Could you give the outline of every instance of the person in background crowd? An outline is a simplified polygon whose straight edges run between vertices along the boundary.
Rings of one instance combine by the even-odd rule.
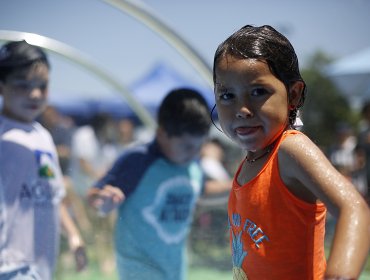
[[[82,197],[86,196],[87,191],[93,182],[102,176],[110,167],[116,156],[116,154],[113,142],[114,142],[113,131],[114,126],[112,117],[105,113],[97,113],[90,119],[89,123],[76,129],[72,138],[72,153],[70,175],[76,188],[76,192]]]
[[[87,206],[86,197],[88,190],[94,182],[104,174],[111,166],[118,154],[115,145],[115,124],[111,115],[99,112],[93,115],[88,123],[77,128],[74,133],[72,139],[72,149],[70,175],[75,191],[79,197],[83,202],[88,218],[94,230],[88,233],[91,244],[88,245],[90,249],[98,252],[97,257],[100,269],[104,273],[111,273],[115,268],[115,263],[113,257],[108,250],[112,247],[110,234],[113,230],[113,226],[115,217],[115,213],[111,213],[107,219],[102,219],[96,216],[92,209]]]
[[[224,162],[224,148],[222,144],[219,139],[213,138],[215,139],[209,139],[203,146],[201,150],[201,165],[205,173],[208,178],[222,181],[226,181],[231,179],[229,174],[225,167]]]
[[[366,101],[363,105],[361,112],[362,120],[362,122],[360,126],[360,131],[358,137],[358,149],[356,150],[359,156],[365,158],[365,165],[367,185],[367,189],[364,191],[364,195],[366,198],[368,205],[370,205],[370,101]]]
[[[66,196],[64,201],[71,215],[82,230],[83,233],[91,232],[92,226],[90,221],[87,215],[85,205],[81,199],[81,197],[77,195],[73,181],[69,175],[71,168],[70,166],[71,162],[72,137],[76,128],[73,119],[60,113],[55,107],[48,105],[47,107],[41,115],[40,122],[50,133],[55,144],[66,190]]]
[[[117,121],[117,140],[116,138],[117,153],[120,154],[128,147],[134,144],[138,140],[135,134],[135,125],[134,121],[129,118],[124,118]]]
[[[361,155],[359,149],[358,143],[352,127],[346,123],[338,123],[336,126],[336,133],[335,142],[329,147],[328,152],[328,157],[331,162],[336,169],[345,177],[352,182],[357,189],[364,197],[367,189],[367,185],[365,169],[365,163],[364,159]]]

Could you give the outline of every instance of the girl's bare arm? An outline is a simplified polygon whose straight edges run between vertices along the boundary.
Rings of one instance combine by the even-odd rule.
[[[328,276],[336,276],[345,277],[342,279],[356,279],[360,274],[364,266],[369,252],[370,244],[370,213],[368,205],[352,183],[346,179],[334,168],[330,162],[318,147],[307,137],[303,135],[297,135],[294,137],[290,137],[285,140],[280,147],[279,154],[279,165],[281,172],[282,179],[293,193],[300,198],[311,203],[316,199],[322,201],[326,206],[328,210],[337,220],[337,224],[326,271],[327,279],[333,279]]]

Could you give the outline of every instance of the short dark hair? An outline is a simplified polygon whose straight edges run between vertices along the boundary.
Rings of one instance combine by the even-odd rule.
[[[5,81],[8,76],[14,72],[19,70],[30,66],[35,63],[42,63],[46,65],[50,70],[50,65],[46,53],[40,47],[29,44],[24,40],[20,41],[15,41],[4,44],[0,50],[0,80]]]
[[[205,99],[198,91],[188,88],[181,88],[170,91],[161,104],[158,113],[158,125],[162,127],[170,137],[175,136],[180,136],[184,134],[196,135],[199,136],[208,134],[210,128],[211,122],[209,111],[209,108]]]

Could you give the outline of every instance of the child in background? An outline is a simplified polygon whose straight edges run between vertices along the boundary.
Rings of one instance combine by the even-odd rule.
[[[369,228],[370,216],[368,206],[352,184],[338,172],[315,144],[301,132],[294,129],[298,109],[303,105],[306,91],[305,84],[299,72],[298,59],[289,40],[270,26],[255,27],[247,25],[237,31],[219,45],[215,53],[213,73],[217,111],[223,132],[246,152],[246,157],[241,163],[234,177],[233,186],[229,196],[228,211],[232,250],[234,279],[274,279],[278,280],[299,279],[358,279],[368,255],[370,240]],[[327,265],[325,260],[324,243],[326,208],[337,218],[337,225]]]
[[[161,104],[158,115],[158,125],[155,138],[151,143],[127,149],[117,160],[110,171],[92,188],[89,194],[90,204],[102,212],[108,212],[118,207],[115,235],[117,266],[120,279],[150,280],[181,280],[186,279],[186,238],[191,224],[193,211],[199,196],[203,191],[203,172],[197,159],[201,148],[208,136],[210,125],[209,111],[206,101],[198,92],[188,89],[178,89],[170,92],[165,98]],[[223,189],[207,182],[204,192],[223,191],[230,189],[230,185],[225,184]]]
[[[46,55],[41,48],[30,45],[25,41],[6,43],[0,50],[0,93],[4,99],[0,117],[0,266],[0,279],[4,280],[17,279],[34,279],[51,280],[57,259],[58,254],[60,230],[60,221],[67,234],[71,250],[75,253],[78,271],[86,267],[86,257],[80,234],[63,203],[64,189],[61,172],[55,146],[48,131],[35,120],[46,107],[48,94],[49,70],[50,66]]]
[[[231,179],[229,174],[224,164],[224,156],[225,158],[224,149],[222,142],[216,138],[212,139],[209,139],[203,146],[201,150],[201,158],[200,162],[202,167],[205,174],[208,178],[222,181],[226,181]]]

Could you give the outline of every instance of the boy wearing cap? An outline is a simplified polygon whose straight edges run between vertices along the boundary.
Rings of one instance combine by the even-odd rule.
[[[0,114],[0,280],[19,279],[40,279],[47,280],[51,279],[58,255],[60,228],[60,220],[67,233],[71,249],[78,254],[83,250],[83,244],[78,231],[68,213],[62,201],[65,192],[55,146],[48,131],[34,120],[40,115],[47,105],[49,73],[49,63],[45,53],[40,48],[30,45],[25,41],[6,43],[0,50],[0,93],[4,99]],[[77,266],[81,270],[86,264],[86,259],[84,253],[78,257]]]

